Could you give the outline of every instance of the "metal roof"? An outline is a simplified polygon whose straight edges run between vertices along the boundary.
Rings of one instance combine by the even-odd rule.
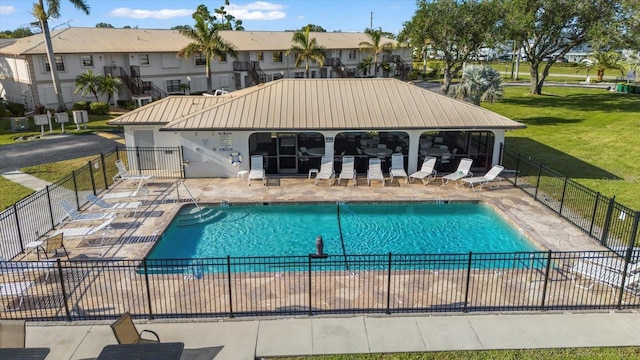
[[[55,54],[119,53],[146,53],[177,52],[192,41],[180,34],[177,30],[155,29],[90,28],[72,28],[53,31],[51,36]],[[243,31],[220,31],[221,37],[233,44],[238,51],[258,51],[285,50],[291,47],[294,32]],[[332,33],[313,32],[310,36],[317,39],[318,43],[328,49],[357,49],[362,41],[371,41],[365,33]],[[22,38],[0,49],[0,54],[23,55],[46,55],[46,48],[43,34],[37,34],[28,37]],[[393,40],[385,39],[385,42],[398,43]]]
[[[351,130],[394,129],[509,129],[524,128],[524,125],[480,107],[448,97],[396,79],[372,78],[368,79],[281,79],[230,93],[211,106],[194,111],[174,108],[171,112],[166,111],[163,118],[167,123],[162,130],[210,130],[217,129],[240,130],[317,130],[328,129]],[[121,117],[109,122],[113,124],[148,124],[142,117],[122,122]]]
[[[222,96],[170,96],[151,103],[126,113],[108,122],[112,125],[127,125],[131,124],[142,125],[150,125],[165,124],[173,120],[210,107],[215,104],[224,100]]]

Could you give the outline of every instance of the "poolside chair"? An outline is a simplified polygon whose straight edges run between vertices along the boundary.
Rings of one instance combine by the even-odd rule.
[[[404,168],[404,158],[403,154],[399,153],[393,153],[391,159],[391,166],[389,170],[390,177],[390,181],[393,183],[394,177],[403,178],[405,179],[405,183],[408,183],[408,176]]]
[[[130,191],[112,192],[107,193],[101,197],[104,199],[115,199],[134,198],[142,200],[145,200],[148,196],[150,192],[147,188],[142,187],[135,190]]]
[[[367,184],[370,185],[371,180],[380,180],[384,186],[386,186],[385,179],[381,167],[381,160],[378,158],[369,158],[369,168],[367,172]]]
[[[94,226],[84,227],[70,228],[64,227],[55,231],[51,236],[55,236],[63,233],[65,237],[87,237],[91,236],[95,234],[102,233],[100,244],[103,244],[105,238],[108,233],[112,233],[113,229],[111,228],[111,224],[114,219],[115,218],[111,218],[98,225]],[[85,238],[85,243],[89,244],[89,242]]]
[[[153,175],[134,175],[130,173],[127,169],[125,164],[120,160],[116,160],[115,164],[118,170],[117,174],[113,176],[113,182],[115,183],[120,180],[131,182],[137,182],[140,184],[153,178]]]
[[[320,180],[329,180],[330,185],[334,184],[333,183],[335,178],[335,174],[333,161],[333,157],[329,157],[323,156],[321,159],[321,165],[320,170],[316,176],[314,182],[317,186]]]
[[[498,178],[498,184],[494,187],[499,187],[501,179],[498,175],[503,171],[504,167],[500,165],[494,165],[484,176],[474,177],[461,179],[464,185],[465,183],[470,185],[475,192],[476,189],[481,190],[484,185],[495,180],[497,176]],[[480,184],[479,189],[474,186]]]
[[[414,173],[409,176],[409,182],[413,182],[416,179],[421,179],[422,183],[425,185],[430,182],[434,180],[438,172],[434,169],[436,162],[436,158],[427,156],[424,160],[422,166],[420,170]]]
[[[458,181],[464,178],[473,176],[473,174],[470,170],[471,166],[472,166],[473,160],[468,158],[463,158],[458,165],[457,170],[453,173],[448,174],[442,177],[442,185],[446,185],[451,180],[455,181],[459,187]]]
[[[134,216],[136,215],[138,210],[142,203],[139,201],[127,202],[109,203],[102,199],[90,193],[84,196],[92,205],[89,209],[96,208],[103,211],[124,211],[128,212],[132,210],[134,211]]]
[[[622,278],[623,274],[619,272],[611,270],[605,267],[596,264],[588,263],[583,261],[579,261],[571,268],[571,272],[589,280],[595,281],[589,287],[583,287],[577,284],[574,277],[573,281],[576,285],[588,290],[590,290],[597,282],[615,288],[619,288],[623,283]],[[633,274],[628,274],[624,281],[624,286],[625,290],[636,295],[640,293],[640,273]]]
[[[621,273],[626,269],[629,274],[640,272],[640,262],[635,263],[631,262],[627,264],[625,259],[614,252],[601,251],[594,251],[585,253],[581,256],[582,260],[602,266],[612,271],[616,272]]]
[[[263,183],[263,185],[266,185],[266,180],[265,171],[263,167],[264,162],[263,161],[263,155],[252,155],[250,165],[252,166],[248,175],[248,185],[251,186],[251,180],[261,180]]]
[[[89,213],[81,214],[75,207],[72,203],[65,199],[60,201],[60,206],[64,209],[68,216],[67,217],[71,222],[80,221],[85,221],[112,219],[117,214],[113,212],[109,212]]]
[[[136,327],[129,312],[126,312],[112,324],[110,326],[119,344],[128,344],[151,343],[160,342],[158,334],[151,330],[143,330],[139,333]],[[153,334],[156,339],[143,339],[141,335],[146,332]]]
[[[342,162],[342,167],[341,172],[338,178],[338,185],[342,179],[348,180],[352,180],[354,187],[357,182],[356,178],[356,174],[354,166],[355,164],[355,157],[350,155],[343,157]]]
[[[25,326],[26,324],[26,320],[0,320],[0,348],[25,348],[26,330]]]
[[[0,297],[8,297],[17,298],[17,300],[7,303],[4,308],[8,311],[15,311],[19,310],[24,302],[24,299],[27,295],[29,289],[35,285],[35,281],[21,281],[17,282],[10,282],[0,283]],[[15,305],[11,307],[8,306],[12,303]]]

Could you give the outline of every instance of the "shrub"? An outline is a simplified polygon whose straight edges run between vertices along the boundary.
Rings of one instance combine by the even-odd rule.
[[[107,115],[109,112],[109,106],[107,103],[101,102],[93,102],[89,104],[89,114],[96,115]]]
[[[6,108],[4,104],[5,103],[0,102],[0,118],[5,117],[7,114]]]
[[[117,103],[118,107],[122,108],[123,109],[131,110],[135,109],[136,105],[134,101],[130,100],[118,100]]]
[[[84,101],[79,101],[75,103],[74,103],[72,107],[72,110],[89,110],[89,105],[91,104]]]
[[[13,115],[11,116],[16,116],[16,117],[20,116],[24,116],[26,109],[24,105],[20,103],[7,102],[6,107],[7,111]]]

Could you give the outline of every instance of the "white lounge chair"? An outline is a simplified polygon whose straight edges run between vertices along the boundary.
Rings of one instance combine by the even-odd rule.
[[[113,232],[113,229],[111,228],[111,224],[115,218],[112,218],[105,221],[98,225],[94,226],[82,227],[78,227],[74,228],[64,227],[55,231],[51,236],[55,236],[62,233],[65,237],[88,237],[97,234],[102,233],[100,244],[102,244],[106,235]],[[89,244],[86,240],[85,238],[85,243]]]
[[[266,179],[265,172],[263,164],[264,164],[262,155],[252,155],[250,164],[251,168],[248,175],[248,185],[251,186],[251,180],[261,180],[264,186],[266,183]]]
[[[320,170],[316,176],[314,182],[316,186],[320,180],[329,180],[331,186],[333,184],[335,176],[335,172],[333,166],[333,157],[327,157],[323,156],[321,160],[321,166]]]
[[[369,168],[367,172],[367,184],[370,185],[371,180],[380,180],[384,186],[386,186],[385,179],[381,167],[381,160],[378,158],[369,158]]]
[[[147,175],[143,174],[139,175],[134,175],[130,173],[127,169],[125,164],[120,160],[116,160],[115,164],[119,172],[113,177],[114,184],[119,180],[127,181],[132,182],[138,182],[139,184],[138,186],[143,183],[153,178],[153,175]]]
[[[64,209],[68,216],[67,217],[71,222],[80,221],[90,221],[110,219],[115,217],[116,213],[112,212],[101,212],[87,213],[81,214],[72,203],[64,199],[60,201],[60,206]]]
[[[355,157],[350,155],[347,156],[343,156],[342,161],[342,167],[341,172],[338,178],[338,183],[339,185],[341,180],[352,180],[354,187],[357,182],[356,178],[356,174],[354,166],[355,164]]]
[[[470,184],[472,188],[475,192],[476,189],[481,190],[484,185],[495,180],[502,171],[504,167],[500,165],[494,165],[484,176],[474,177],[461,179],[463,183]],[[498,178],[498,183],[495,187],[499,187],[502,178]],[[474,186],[480,184],[479,189]]]
[[[617,288],[619,288],[623,283],[623,274],[619,272],[611,270],[605,267],[595,264],[579,261],[571,268],[571,272],[587,279],[594,281],[590,286],[582,288],[591,289],[596,283],[600,283]],[[636,273],[634,274],[628,274],[624,281],[625,290],[635,294],[640,293],[640,273]]]
[[[404,158],[403,154],[399,153],[394,153],[391,157],[391,166],[389,170],[390,177],[390,181],[393,183],[394,177],[403,178],[405,179],[405,183],[408,183],[408,176],[404,168]]]
[[[416,179],[420,179],[425,185],[429,182],[434,180],[438,172],[434,169],[436,162],[436,158],[427,156],[424,160],[422,166],[420,170],[414,173],[409,176],[409,182],[413,182]]]
[[[128,212],[132,210],[134,211],[134,217],[143,202],[138,201],[126,202],[109,203],[102,199],[90,193],[84,196],[92,205],[89,209],[96,208],[103,211],[115,211]]]
[[[628,273],[635,273],[640,272],[640,262],[636,263],[629,262],[628,267],[625,260],[625,259],[613,252],[605,252],[595,251],[583,254],[582,259],[586,262],[593,263],[607,268],[612,271],[622,273],[625,269],[625,265]]]
[[[471,166],[472,166],[473,160],[468,158],[463,158],[458,165],[457,170],[453,173],[448,174],[442,177],[442,184],[445,185],[451,180],[455,181],[459,187],[458,181],[464,178],[473,176],[473,174],[470,170]]]

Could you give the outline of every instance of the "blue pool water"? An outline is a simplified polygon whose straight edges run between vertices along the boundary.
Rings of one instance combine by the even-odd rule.
[[[189,221],[189,216],[179,213],[148,256],[148,259],[188,259],[234,257],[305,255],[315,252],[315,239],[320,234],[324,240],[324,252],[330,255],[354,254],[453,254],[473,252],[526,252],[539,250],[491,208],[485,204],[464,202],[454,203],[363,203],[335,204],[286,204],[217,206],[203,210],[203,221]],[[193,212],[193,208],[184,208],[181,213]]]

